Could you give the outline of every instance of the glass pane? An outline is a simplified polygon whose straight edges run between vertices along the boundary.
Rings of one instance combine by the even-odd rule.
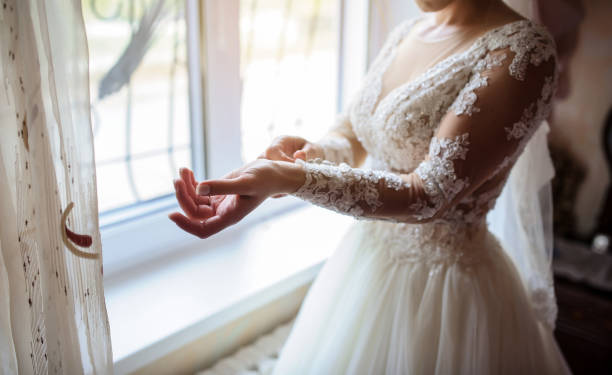
[[[314,141],[321,137],[332,123],[337,107],[339,28],[339,0],[240,0],[241,74],[243,87],[242,98],[241,121],[243,157],[245,161],[253,160],[264,150],[275,136],[286,134],[299,135]]]
[[[83,0],[83,10],[90,52],[90,71],[92,115],[98,176],[97,180],[100,212],[135,204],[170,194],[173,190],[172,179],[179,167],[191,165],[190,150],[191,146],[190,133],[186,36],[187,28],[184,16],[185,0]]]

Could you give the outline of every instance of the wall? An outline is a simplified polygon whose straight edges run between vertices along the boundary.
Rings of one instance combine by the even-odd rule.
[[[583,0],[585,15],[579,30],[577,45],[569,65],[569,95],[555,104],[553,112],[551,138],[552,144],[565,150],[580,164],[586,168],[585,180],[579,188],[576,200],[573,204],[576,221],[576,228],[579,234],[586,235],[594,229],[610,182],[610,175],[603,150],[602,135],[605,117],[612,106],[612,25],[609,20],[612,13],[612,0]]]

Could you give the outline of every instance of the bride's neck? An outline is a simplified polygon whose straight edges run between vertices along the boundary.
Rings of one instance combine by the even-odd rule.
[[[450,26],[454,27],[471,26],[482,22],[484,17],[491,11],[502,4],[502,0],[454,0],[444,8],[434,13],[434,20],[437,25],[443,27]]]

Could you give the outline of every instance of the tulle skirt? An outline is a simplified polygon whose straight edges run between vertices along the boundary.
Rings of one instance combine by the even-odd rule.
[[[281,352],[273,374],[563,374],[569,371],[551,331],[537,321],[515,267],[486,226],[468,235],[456,233],[456,228],[438,228],[433,224],[427,226],[389,223],[377,221],[359,221],[354,224],[344,238],[341,245],[327,261],[307,294],[290,334]]]

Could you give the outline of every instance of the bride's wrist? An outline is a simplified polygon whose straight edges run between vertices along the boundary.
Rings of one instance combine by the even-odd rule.
[[[280,180],[279,193],[291,194],[297,191],[300,187],[304,185],[306,177],[304,169],[300,165],[296,163],[287,162],[283,161],[272,161],[280,175],[279,182]]]

